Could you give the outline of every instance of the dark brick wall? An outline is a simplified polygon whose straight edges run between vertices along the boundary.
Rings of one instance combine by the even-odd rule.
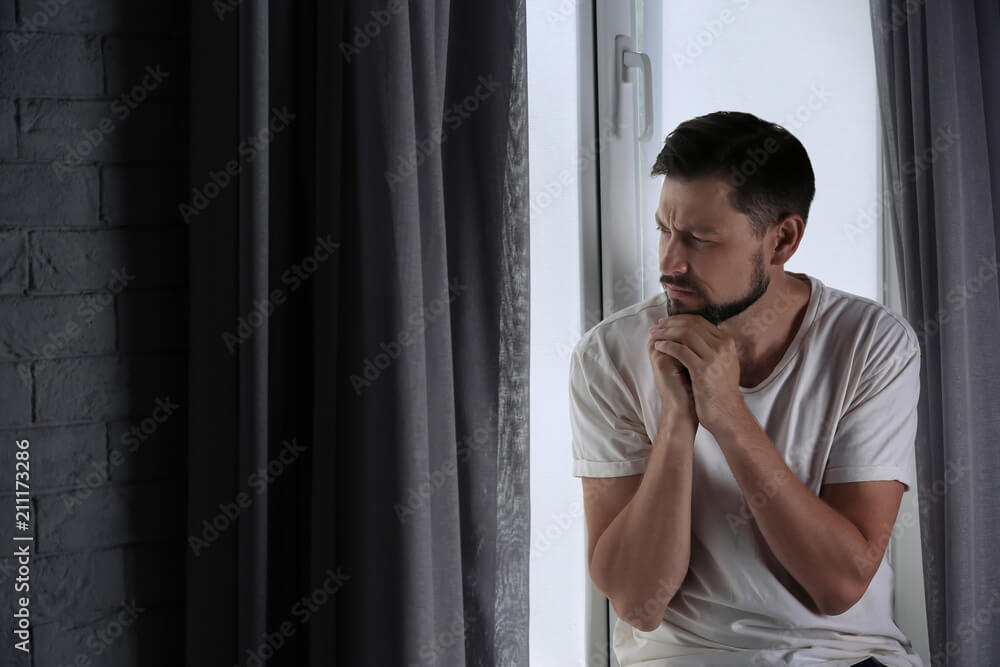
[[[0,644],[0,665],[177,665],[183,663],[186,429],[187,229],[177,212],[187,187],[188,3],[171,0],[0,0],[0,602],[4,631]],[[16,440],[30,440],[31,530],[35,537],[30,573],[32,652],[29,657],[14,649],[10,627],[16,599],[14,549],[14,480]]]

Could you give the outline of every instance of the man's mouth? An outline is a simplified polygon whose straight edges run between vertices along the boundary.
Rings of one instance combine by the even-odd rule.
[[[665,284],[665,288],[666,288],[669,294],[674,295],[681,296],[694,294],[691,290],[677,287],[673,285],[669,284]]]

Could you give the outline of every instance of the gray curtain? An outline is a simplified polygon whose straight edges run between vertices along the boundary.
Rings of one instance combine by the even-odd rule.
[[[997,261],[1000,243],[1000,2],[872,0],[871,9],[883,141],[884,213],[891,230],[902,292],[902,310],[920,338],[922,387],[916,448],[928,629],[932,664],[977,667],[1000,664],[1000,569],[995,565],[1000,548],[1000,297]]]
[[[528,665],[529,435],[529,293],[525,0],[453,4],[445,0],[290,0],[192,3],[191,188],[198,207],[190,222],[191,276],[188,522],[192,535],[212,532],[188,558],[188,665],[499,665]]]
[[[344,169],[355,173],[357,192],[344,192],[344,224],[354,227],[352,246],[362,259],[357,274],[344,273],[361,300],[349,337],[358,354],[342,372],[364,374],[369,360],[380,368],[398,342],[398,360],[359,392],[343,386],[345,418],[356,422],[358,438],[340,445],[352,451],[348,473],[360,477],[350,512],[356,513],[355,544],[342,550],[355,557],[357,602],[344,608],[361,619],[338,618],[368,652],[359,664],[528,665],[528,554],[529,538],[528,415],[529,307],[525,0],[475,3],[440,0],[411,2],[393,15],[390,2],[347,2],[346,31],[353,39],[361,27],[371,39],[358,39],[345,70],[345,114],[349,114]]]

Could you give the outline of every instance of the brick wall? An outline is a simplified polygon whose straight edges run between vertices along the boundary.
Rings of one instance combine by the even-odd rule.
[[[183,663],[186,420],[187,234],[176,208],[187,192],[188,3],[171,0],[0,0],[0,525],[0,613],[5,614],[0,665],[155,665]],[[15,601],[16,562],[9,557],[15,549],[14,500],[15,441],[30,440],[31,530],[35,536],[30,576],[32,655],[14,650],[10,630]]]

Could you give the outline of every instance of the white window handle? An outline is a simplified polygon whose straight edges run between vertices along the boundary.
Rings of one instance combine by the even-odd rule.
[[[619,116],[618,104],[619,88],[625,83],[635,83],[633,71],[639,68],[642,72],[642,85],[637,91],[641,130],[638,141],[646,141],[651,139],[653,112],[651,60],[647,54],[633,50],[633,41],[630,36],[620,34],[615,36],[615,73],[616,79],[614,89],[616,98],[614,107],[616,136],[621,129],[621,120]]]

